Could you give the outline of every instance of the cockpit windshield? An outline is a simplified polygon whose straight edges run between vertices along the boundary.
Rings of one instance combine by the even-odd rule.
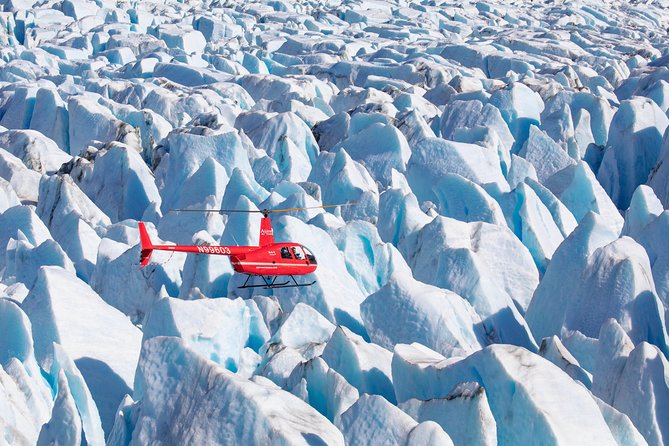
[[[307,260],[309,260],[309,262],[313,264],[317,264],[316,258],[315,257],[311,251],[307,248],[303,246],[304,247],[302,247],[306,256]]]

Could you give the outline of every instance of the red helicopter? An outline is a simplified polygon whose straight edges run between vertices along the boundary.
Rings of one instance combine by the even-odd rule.
[[[141,245],[140,263],[141,267],[147,266],[153,251],[157,250],[229,256],[234,271],[247,275],[246,281],[240,288],[282,288],[312,286],[316,281],[308,283],[298,283],[294,276],[304,275],[312,273],[317,269],[317,260],[311,251],[306,247],[297,243],[288,242],[282,243],[275,243],[269,214],[274,213],[341,206],[343,205],[328,205],[322,206],[280,209],[272,210],[233,210],[175,209],[170,212],[206,212],[229,213],[237,212],[262,213],[258,246],[223,246],[201,245],[153,245],[143,222],[138,223]],[[249,284],[249,280],[256,276],[262,277],[264,284]],[[277,279],[281,276],[288,276],[292,281],[278,282]]]

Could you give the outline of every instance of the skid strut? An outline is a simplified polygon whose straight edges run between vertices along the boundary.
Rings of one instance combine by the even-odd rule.
[[[247,274],[247,278],[242,286],[238,287],[239,289],[254,288],[274,289],[277,288],[304,287],[313,285],[316,281],[315,280],[309,283],[298,283],[292,274],[288,276],[293,282],[291,285],[290,280],[284,282],[276,283],[279,276],[264,276],[262,275],[258,276]],[[261,277],[264,283],[262,284],[247,284],[252,277]]]

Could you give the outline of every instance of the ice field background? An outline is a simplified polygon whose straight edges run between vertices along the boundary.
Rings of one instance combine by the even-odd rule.
[[[636,1],[242,0],[0,0],[0,445],[253,445],[669,445],[669,317],[669,1]],[[171,212],[174,208],[251,210],[357,203],[336,209],[309,209],[272,217],[276,240],[302,243],[315,253],[319,265],[306,288],[239,290],[246,277],[234,273],[227,257],[154,252],[150,265],[140,270],[138,221],[145,221],[155,243],[243,245],[258,243],[259,215]]]

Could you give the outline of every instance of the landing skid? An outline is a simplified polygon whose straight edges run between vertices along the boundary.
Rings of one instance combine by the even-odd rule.
[[[272,289],[279,288],[303,287],[310,286],[316,283],[315,280],[309,283],[303,283],[301,284],[297,282],[293,275],[289,275],[289,276],[293,283],[291,285],[290,280],[280,283],[276,283],[279,276],[260,276],[265,284],[248,284],[249,281],[253,275],[248,275],[243,285],[237,288],[240,288],[238,289],[256,288]],[[267,279],[271,277],[271,280]]]

